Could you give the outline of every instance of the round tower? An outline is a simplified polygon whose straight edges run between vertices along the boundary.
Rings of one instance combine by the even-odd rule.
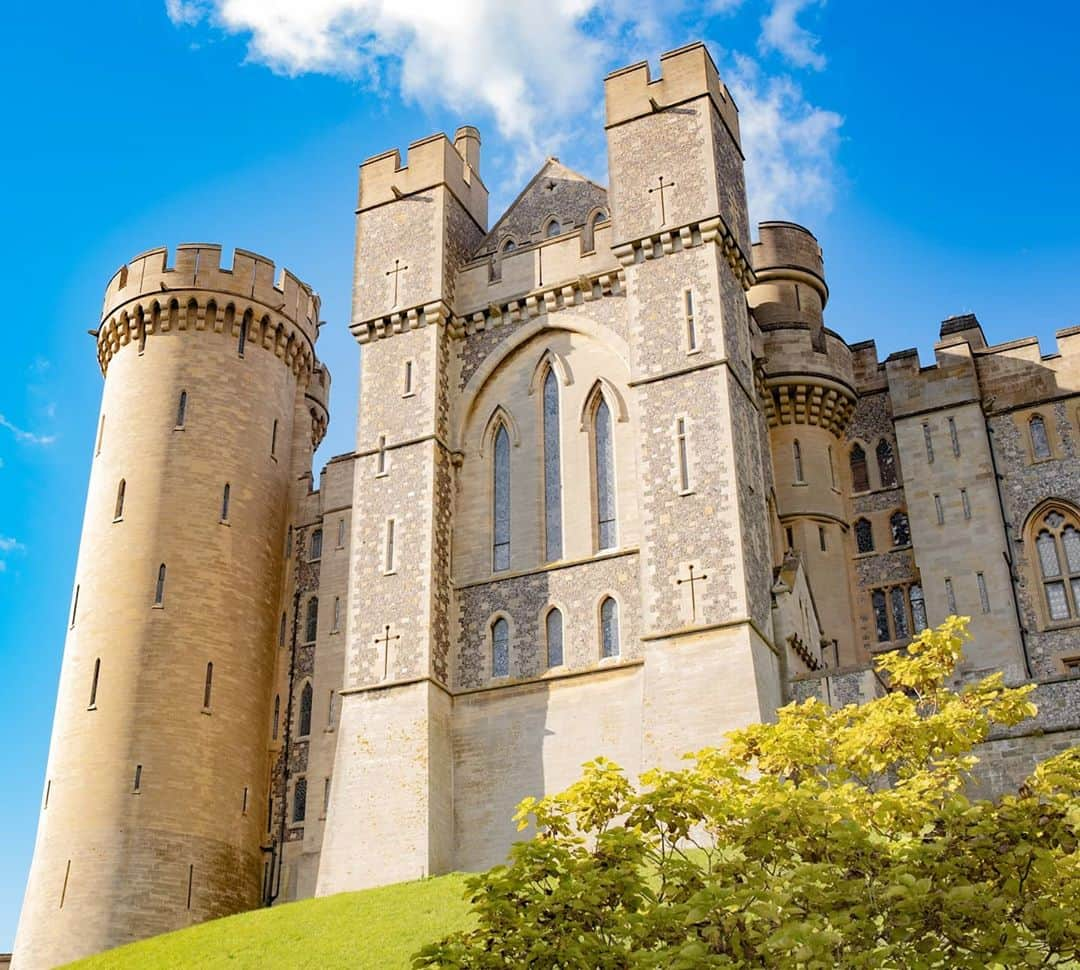
[[[119,270],[108,285],[97,340],[98,361],[105,377],[35,851],[13,957],[18,970],[35,970],[260,904],[269,779],[266,754],[290,491],[325,426],[325,373],[315,357],[319,302],[309,286],[256,254],[237,250],[231,268],[222,267],[219,245],[183,245],[170,268],[165,248],[144,253]],[[319,386],[315,408],[305,394],[314,373]]]
[[[824,634],[837,640],[840,662],[854,662],[855,639],[851,586],[834,579],[850,574],[851,550],[847,506],[850,490],[845,433],[857,402],[852,354],[843,338],[824,327],[823,312],[828,299],[821,247],[813,234],[803,227],[790,222],[766,222],[759,225],[760,241],[752,246],[756,282],[747,297],[763,336],[764,362],[760,392],[770,431],[778,513],[784,536],[784,546],[798,552],[808,572]],[[831,577],[828,583],[813,580],[815,576]]]

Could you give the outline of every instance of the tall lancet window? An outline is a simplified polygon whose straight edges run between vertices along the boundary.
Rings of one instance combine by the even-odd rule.
[[[605,598],[601,605],[600,613],[601,625],[601,656],[605,658],[618,657],[620,652],[619,617],[618,604],[611,596]]]
[[[505,425],[500,425],[494,439],[493,512],[493,570],[498,571],[507,570],[510,566],[510,439]]]
[[[549,367],[543,386],[543,442],[545,517],[545,549],[547,562],[562,558],[562,523],[559,391],[557,378],[554,371]]]
[[[492,677],[508,677],[510,672],[509,649],[509,625],[505,618],[499,617],[492,625],[491,629],[492,643]]]
[[[554,607],[548,611],[545,620],[545,625],[547,645],[547,658],[549,667],[561,666],[564,662],[563,651],[563,619],[561,611]]]
[[[600,550],[614,549],[617,544],[615,481],[611,413],[606,401],[601,397],[594,416],[594,427],[598,546]]]

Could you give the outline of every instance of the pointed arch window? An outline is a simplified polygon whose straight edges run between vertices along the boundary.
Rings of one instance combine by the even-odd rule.
[[[310,735],[311,731],[313,698],[313,690],[310,680],[303,685],[300,697],[298,725],[298,735],[301,737],[306,737]]]
[[[548,612],[545,618],[545,624],[547,655],[547,664],[549,668],[560,666],[564,663],[563,640],[563,617],[561,611],[553,606]]]
[[[510,569],[510,543],[511,533],[510,510],[510,440],[506,425],[500,424],[494,438],[493,459],[493,571],[503,571]]]
[[[620,656],[619,610],[617,601],[609,595],[603,601],[600,608],[601,642],[601,658],[610,658]]]
[[[1051,458],[1051,450],[1044,418],[1036,413],[1029,421],[1029,431],[1033,457],[1037,461]]]
[[[890,518],[890,525],[892,536],[893,547],[907,546],[911,544],[911,537],[908,517],[902,511],[896,511]]]
[[[509,646],[510,642],[508,621],[503,617],[498,617],[491,626],[491,661],[492,677],[508,677],[510,672]]]
[[[897,486],[897,472],[895,458],[892,446],[886,439],[881,439],[878,444],[876,450],[876,456],[881,486],[884,488]]]
[[[166,566],[163,562],[159,567],[155,589],[154,606],[163,606],[166,576]]]
[[[318,610],[319,602],[317,596],[313,596],[309,600],[306,607],[305,624],[305,642],[310,643],[315,641],[317,637],[318,621]]]
[[[606,400],[601,394],[594,416],[594,462],[596,486],[596,511],[598,547],[600,551],[617,548],[617,536],[615,481],[612,416]]]
[[[1037,518],[1035,544],[1047,615],[1050,621],[1057,622],[1080,618],[1080,522],[1076,515],[1054,508]]]
[[[854,529],[855,533],[856,543],[858,553],[868,553],[874,551],[874,546],[873,531],[871,522],[867,518],[862,518],[856,521]]]
[[[114,513],[114,521],[118,521],[122,519],[123,515],[126,486],[126,479],[121,479],[118,485]]]
[[[553,219],[548,222],[545,231],[545,236],[548,238],[552,238],[560,235],[562,231],[560,223],[557,219]]]
[[[544,473],[545,547],[546,561],[551,562],[562,558],[563,549],[562,528],[560,409],[558,381],[554,369],[549,367],[543,383],[543,451]]]
[[[855,444],[850,451],[850,464],[853,492],[863,492],[869,490],[869,483],[868,468],[865,451],[859,444]]]
[[[793,442],[793,456],[794,478],[795,483],[804,483],[803,462],[800,441],[796,438]]]
[[[186,419],[187,399],[187,393],[185,389],[180,392],[178,403],[175,427],[179,429],[184,428]]]

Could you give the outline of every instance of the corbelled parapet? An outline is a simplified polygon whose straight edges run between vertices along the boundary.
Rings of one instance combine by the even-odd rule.
[[[286,269],[275,275],[275,264],[261,255],[236,248],[230,269],[222,266],[220,244],[182,244],[176,248],[175,264],[170,266],[168,250],[163,247],[141,253],[119,269],[107,285],[98,336],[98,360],[104,375],[114,354],[131,342],[141,344],[150,334],[189,330],[210,330],[238,339],[244,331],[246,346],[259,346],[276,354],[303,380],[309,379],[316,362],[314,346],[317,337],[320,300],[311,287]]]

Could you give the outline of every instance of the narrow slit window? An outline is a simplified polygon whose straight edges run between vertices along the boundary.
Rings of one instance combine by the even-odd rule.
[[[247,814],[249,798],[249,786],[244,786],[242,794],[242,816]]]
[[[511,534],[510,511],[510,439],[505,425],[500,425],[494,437],[493,488],[493,571],[502,571],[510,568],[510,542]]]
[[[612,420],[610,410],[605,399],[601,397],[594,416],[594,461],[596,477],[597,525],[598,547],[600,551],[617,548],[617,536],[615,481]]]
[[[969,496],[967,489],[961,489],[960,491],[962,503],[963,515],[966,520],[970,520],[972,516]]]
[[[601,658],[611,658],[619,656],[620,650],[619,611],[617,601],[611,596],[604,598],[600,609],[601,631]]]
[[[563,645],[563,619],[561,611],[557,608],[552,608],[546,615],[545,624],[547,647],[547,664],[549,668],[561,666],[564,662]]]
[[[337,541],[337,548],[344,548],[346,535],[346,522],[344,518],[338,520]]]
[[[982,613],[987,614],[991,612],[988,590],[984,574],[981,572],[977,572],[976,577],[980,601],[980,605]]]
[[[273,710],[272,737],[272,740],[277,740],[279,732],[280,714],[280,695],[275,695]]]
[[[163,606],[166,576],[166,566],[163,562],[159,567],[155,589],[154,606]]]
[[[51,791],[51,779],[47,781],[43,809],[47,809],[48,808]]]
[[[250,311],[243,316],[240,327],[238,340],[237,351],[239,357],[243,358],[245,354],[245,346],[247,341],[250,317]]]
[[[385,528],[383,566],[383,572],[388,575],[394,573],[396,569],[396,520],[392,518],[386,519]]]
[[[927,462],[931,464],[934,462],[934,452],[932,434],[929,423],[923,423],[922,426]]]
[[[960,442],[956,422],[954,417],[950,416],[947,420],[952,450],[955,457],[960,457],[961,451]]]
[[[204,710],[209,710],[211,706],[212,689],[213,681],[213,662],[208,662],[206,668],[204,687],[204,691],[203,706]]]
[[[694,299],[692,290],[688,289],[684,291],[684,301],[687,343],[688,351],[691,352],[698,350],[697,339],[697,332]]]
[[[78,583],[74,590],[70,622],[70,627],[74,628],[77,613],[80,589],[80,585]]]
[[[404,364],[403,396],[410,396],[413,392],[413,360],[406,360]]]
[[[194,868],[193,864],[189,864],[189,872],[187,892],[187,900],[186,907],[189,911],[191,909],[193,889],[193,874]]]
[[[323,814],[324,818],[328,814],[328,810],[331,790],[331,779],[327,776],[324,780]]]
[[[787,547],[790,551],[794,549],[793,528],[789,526],[785,528],[785,535],[787,543]]]
[[[940,494],[933,495],[937,521],[938,525],[944,525],[945,520],[944,517],[944,512],[942,500]]]
[[[918,634],[927,628],[928,624],[924,597],[921,584],[913,584],[909,590],[909,598],[913,623],[914,633]]]
[[[293,810],[292,819],[294,823],[304,822],[306,818],[307,782],[306,777],[300,777],[296,779],[294,787]]]
[[[126,487],[126,483],[125,479],[121,479],[118,485],[114,513],[114,521],[118,521],[122,519],[123,515],[124,504]]]
[[[272,794],[268,794],[267,809],[267,821],[266,830],[270,832],[273,828],[274,810],[274,800]]]
[[[69,859],[66,864],[65,873],[60,896],[59,905],[60,910],[64,907],[71,869],[71,860]]]
[[[145,353],[147,337],[147,330],[145,321],[140,321],[138,325],[139,330],[138,349],[138,353],[140,356]]]
[[[101,662],[100,658],[96,658],[94,664],[88,707],[92,709],[96,707],[96,700],[98,691],[100,676]]]
[[[181,390],[178,401],[175,426],[177,428],[185,428],[186,414],[188,400],[186,390]]]
[[[340,632],[341,606],[341,602],[340,597],[335,596],[333,606],[332,625],[331,632]]]
[[[794,479],[795,483],[802,483],[805,481],[803,471],[803,462],[800,442],[797,438],[793,443],[792,449],[793,453]]]
[[[508,677],[510,672],[509,651],[509,624],[505,618],[501,617],[495,620],[491,627],[491,637],[492,677]]]
[[[278,644],[280,646],[284,646],[285,644],[287,620],[286,613],[282,612],[279,623]]]
[[[222,496],[221,515],[221,522],[227,522],[229,518],[230,495],[231,487],[229,483],[225,483]]]
[[[271,452],[271,457],[276,457],[276,451],[278,432],[278,427],[279,423],[277,419],[274,419],[272,426]]]
[[[102,413],[99,423],[99,428],[95,451],[95,455],[99,455],[102,447],[105,422],[105,415]]]
[[[327,729],[332,729],[335,722],[336,691],[334,689],[330,689],[328,693],[327,724]]]
[[[311,731],[313,700],[313,689],[310,682],[306,682],[301,691],[299,707],[298,728],[298,737],[308,737]]]
[[[386,435],[380,435],[378,439],[378,445],[376,463],[376,475],[385,475],[387,472],[387,462],[386,439]]]
[[[679,417],[676,423],[676,439],[679,485],[680,492],[684,494],[690,492],[690,483],[686,418]]]
[[[953,615],[957,614],[957,605],[953,583],[951,578],[945,578],[944,585],[949,613]]]
[[[827,457],[830,476],[830,482],[833,489],[837,488],[836,470],[835,465],[833,448],[830,444],[827,448]]]
[[[140,793],[141,786],[142,766],[141,764],[137,764],[135,770],[132,792],[136,794]]]
[[[561,447],[560,432],[560,406],[558,382],[554,369],[548,367],[543,386],[543,448],[544,482],[545,549],[546,561],[553,562],[562,558],[563,546],[562,533]]]
[[[818,530],[819,532],[819,543],[820,551],[824,552],[827,551],[827,545],[826,530],[824,526],[819,526]]]
[[[305,643],[313,643],[317,639],[318,625],[318,614],[319,602],[318,597],[312,596],[308,601],[306,608],[305,635]]]

